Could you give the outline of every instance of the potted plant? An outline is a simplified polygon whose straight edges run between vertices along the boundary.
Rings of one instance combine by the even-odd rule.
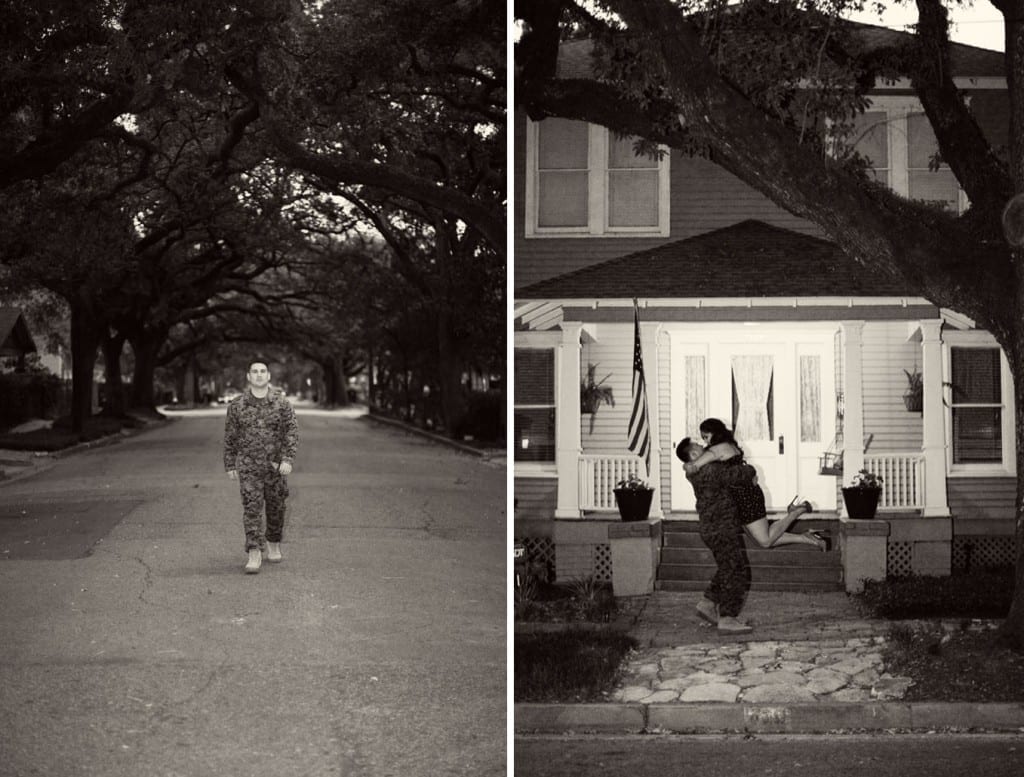
[[[923,378],[920,372],[915,367],[913,372],[903,370],[908,379],[908,387],[903,396],[906,408],[911,412],[921,412],[923,405]]]
[[[645,481],[631,473],[628,477],[618,482],[613,490],[622,521],[639,521],[646,520],[650,510],[654,489]]]
[[[591,415],[589,430],[592,434],[596,412],[601,404],[615,405],[612,387],[603,385],[610,375],[606,376],[599,381],[595,379],[596,364],[588,364],[586,379],[581,381],[580,392],[581,413]]]
[[[882,489],[882,478],[866,469],[861,469],[854,477],[851,485],[842,488],[844,502],[850,518],[857,519],[874,519]]]

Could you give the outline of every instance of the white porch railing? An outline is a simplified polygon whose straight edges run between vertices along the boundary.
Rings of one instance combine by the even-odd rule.
[[[910,510],[924,508],[924,455],[919,452],[887,452],[887,453],[864,454],[864,467],[882,478],[883,486],[879,504],[879,510]]]
[[[579,460],[579,509],[598,511],[609,510],[613,511],[617,509],[613,491],[616,483],[626,478],[631,474],[638,474],[642,473],[643,463],[639,457],[630,455],[582,454]]]

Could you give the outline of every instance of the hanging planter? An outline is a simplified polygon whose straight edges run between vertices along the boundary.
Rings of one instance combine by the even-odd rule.
[[[595,379],[596,364],[588,364],[586,377],[580,384],[580,404],[581,414],[590,415],[589,433],[593,432],[594,421],[597,411],[602,404],[615,405],[612,387],[603,385],[611,374],[607,375],[599,381]]]
[[[923,408],[923,377],[916,367],[912,373],[904,369],[908,382],[908,388],[903,397],[906,408],[909,412],[921,412]]]

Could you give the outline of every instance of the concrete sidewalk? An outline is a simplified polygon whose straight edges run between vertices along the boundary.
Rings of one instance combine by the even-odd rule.
[[[913,680],[888,673],[882,655],[891,623],[864,616],[846,593],[751,592],[742,616],[755,628],[750,634],[727,636],[699,618],[694,609],[701,593],[658,592],[623,602],[624,617],[614,626],[633,635],[640,647],[627,661],[620,682],[604,704],[516,704],[514,726],[520,732],[816,733],[833,731],[912,730],[975,730],[1024,732],[1024,703],[983,704],[902,701]],[[977,620],[969,628],[988,629],[995,624]],[[940,624],[949,629],[962,627],[958,620]]]

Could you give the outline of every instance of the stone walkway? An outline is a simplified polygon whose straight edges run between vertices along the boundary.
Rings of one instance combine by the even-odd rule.
[[[773,641],[732,642],[725,644],[704,643],[643,650],[630,659],[619,687],[612,694],[611,701],[648,704],[667,703],[745,702],[751,703],[845,702],[880,701],[902,699],[912,682],[909,678],[895,677],[885,671],[882,656],[885,636],[791,642]]]

